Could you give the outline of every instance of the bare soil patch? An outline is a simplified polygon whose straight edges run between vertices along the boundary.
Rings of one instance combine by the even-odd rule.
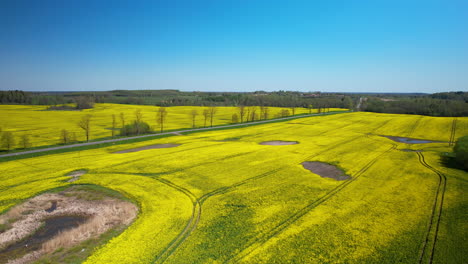
[[[403,137],[389,136],[381,135],[379,136],[385,137],[392,140],[396,142],[402,143],[413,144],[418,144],[435,143],[445,143],[442,141],[435,141],[422,139],[418,139]]]
[[[127,226],[137,217],[138,209],[133,203],[95,191],[72,187],[57,193],[45,193],[30,199],[14,207],[6,213],[0,216],[0,223],[6,226],[5,230],[0,233],[0,263],[29,263],[54,252],[58,249],[64,248],[62,254],[66,254],[67,249],[77,245],[87,240],[98,237],[107,231]]]
[[[351,178],[351,177],[347,175],[340,169],[335,166],[326,163],[320,162],[311,162],[307,161],[302,163],[301,163],[305,169],[306,169],[324,178],[331,178],[339,181],[343,180],[347,180]]]
[[[73,171],[66,175],[67,176],[71,177],[72,178],[67,181],[68,182],[73,182],[79,179],[80,176],[84,175],[87,171],[85,170],[76,170],[78,171]]]
[[[283,141],[278,140],[274,141],[265,141],[258,144],[263,145],[272,145],[276,146],[285,145],[292,145],[299,144],[299,142],[295,141]]]
[[[166,144],[162,144],[150,145],[132,149],[123,150],[115,152],[112,153],[118,154],[135,152],[152,149],[170,148],[179,146],[182,144],[176,144],[168,143]]]

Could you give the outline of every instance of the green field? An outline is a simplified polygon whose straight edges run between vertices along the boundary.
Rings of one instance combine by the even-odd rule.
[[[449,118],[403,115],[364,113],[357,112],[326,116],[319,116],[241,128],[179,135],[142,142],[0,162],[0,212],[4,212],[25,199],[53,188],[75,184],[93,184],[116,190],[138,204],[140,211],[138,219],[122,233],[94,251],[84,263],[388,263],[467,263],[468,210],[467,183],[468,172],[442,166],[440,154],[452,151],[449,141],[468,134],[468,118]],[[340,167],[352,179],[341,181],[321,177],[301,167],[303,161],[321,161]],[[398,143],[380,135],[405,137],[440,141],[435,143],[417,144]],[[180,144],[176,147],[145,150],[119,154],[113,152],[146,146],[165,143]],[[68,184],[66,174],[75,170],[88,171],[77,181]],[[269,140],[298,141],[296,145],[274,146],[258,144]],[[229,123],[230,113],[225,115],[224,121]],[[119,110],[106,111],[106,121],[108,115]],[[94,137],[105,137],[104,131]]]

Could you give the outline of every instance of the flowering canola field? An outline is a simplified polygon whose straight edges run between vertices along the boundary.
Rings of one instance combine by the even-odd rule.
[[[3,132],[8,131],[12,132],[16,139],[16,147],[20,148],[20,137],[24,135],[28,135],[33,147],[49,145],[55,145],[60,143],[61,131],[65,128],[68,132],[75,133],[77,141],[86,141],[85,132],[77,125],[83,116],[88,114],[92,116],[91,120],[90,139],[100,139],[112,136],[112,115],[116,115],[116,129],[120,129],[122,126],[120,115],[123,113],[125,124],[131,124],[135,119],[135,111],[140,109],[142,116],[142,121],[147,122],[155,131],[159,131],[156,121],[156,115],[159,107],[153,106],[108,104],[95,104],[94,108],[77,111],[71,110],[47,110],[47,106],[31,105],[0,105],[0,127]],[[178,106],[176,107],[167,107],[167,114],[163,129],[170,130],[192,128],[193,124],[191,115],[192,110],[196,110],[195,127],[203,127],[205,124],[203,112],[208,107],[186,106]],[[240,122],[239,110],[235,107],[216,107],[216,112],[213,119],[213,125],[222,125],[232,123],[232,114],[237,114]],[[281,110],[287,110],[291,115],[293,110],[289,108],[269,107],[268,115],[268,119],[274,118],[281,114]],[[301,108],[294,109],[295,114],[300,114],[309,113],[309,109]],[[260,116],[260,107],[255,107],[256,114]],[[337,109],[331,108],[330,111],[344,111],[347,109]],[[311,113],[317,113],[317,109],[312,109]],[[205,125],[210,126],[210,119]],[[117,136],[120,131],[116,131]]]
[[[80,168],[88,171],[72,184],[94,184],[117,190],[136,202],[140,209],[138,219],[122,233],[95,251],[84,263],[376,263],[411,263],[432,261],[436,263],[466,263],[468,224],[466,216],[467,198],[467,172],[441,166],[440,153],[450,151],[448,140],[468,134],[468,118],[448,118],[366,113],[347,113],[335,115],[311,117],[243,128],[196,133],[109,147],[0,162],[0,212],[7,210],[24,199],[56,187],[69,185],[66,174]],[[321,177],[306,170],[300,164],[305,161],[319,161],[336,165],[352,178],[343,182]],[[424,144],[409,144],[395,142],[380,135],[428,139],[441,142]],[[154,149],[118,154],[113,152],[145,146],[166,143],[181,144],[177,147]],[[258,144],[269,140],[298,141],[297,145],[275,146]]]

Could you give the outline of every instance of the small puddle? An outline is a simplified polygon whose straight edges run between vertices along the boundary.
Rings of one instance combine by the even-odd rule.
[[[347,175],[340,169],[333,165],[321,162],[310,162],[306,161],[306,162],[301,163],[302,166],[313,173],[318,175],[323,178],[330,178],[334,179],[338,181],[347,180],[351,178],[351,177]]]
[[[267,141],[259,143],[261,145],[276,145],[274,146],[281,145],[294,145],[300,143],[296,141],[283,141],[277,140],[275,141]]]
[[[441,141],[436,141],[420,139],[409,138],[405,137],[387,136],[382,135],[380,136],[385,137],[392,140],[400,143],[415,144],[435,143],[444,143]]]
[[[6,263],[10,259],[16,259],[28,253],[41,249],[41,245],[45,242],[52,238],[60,232],[76,227],[85,222],[89,218],[86,216],[81,216],[75,215],[71,216],[70,215],[66,216],[60,216],[47,219],[44,221],[44,225],[39,229],[31,236],[17,243],[9,245],[4,249],[0,250],[0,263]]]

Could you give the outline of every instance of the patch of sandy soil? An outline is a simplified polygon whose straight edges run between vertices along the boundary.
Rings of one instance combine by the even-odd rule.
[[[70,172],[70,173],[65,176],[67,176],[72,177],[66,182],[73,182],[79,179],[80,176],[84,175],[87,171],[85,170],[78,170],[76,171]]]
[[[331,178],[339,181],[343,180],[347,180],[351,178],[351,177],[347,175],[341,170],[335,166],[326,163],[320,162],[311,162],[307,161],[302,163],[301,163],[305,169],[306,169],[324,178]]]
[[[278,140],[274,141],[267,141],[259,143],[261,145],[271,145],[275,146],[286,145],[292,145],[299,144],[299,142],[295,141],[283,141]]]
[[[119,154],[135,152],[152,149],[170,148],[179,146],[182,144],[174,144],[168,143],[166,144],[162,144],[150,145],[132,149],[123,150],[115,152],[112,153],[116,154]]]
[[[55,251],[60,248],[68,248],[76,245],[88,239],[98,237],[105,232],[119,226],[128,226],[136,217],[138,213],[138,209],[133,203],[116,198],[104,196],[100,199],[96,200],[96,196],[90,195],[87,191],[79,190],[70,189],[59,193],[45,193],[30,199],[21,204],[14,207],[6,213],[0,216],[0,224],[9,225],[5,231],[0,233],[0,253],[10,246],[30,237],[43,225],[46,220],[66,216],[85,216],[87,219],[76,227],[62,231],[48,240],[42,243],[38,250],[30,251],[25,255],[20,256],[15,259],[5,260],[12,264],[28,263],[33,261],[44,255]]]

